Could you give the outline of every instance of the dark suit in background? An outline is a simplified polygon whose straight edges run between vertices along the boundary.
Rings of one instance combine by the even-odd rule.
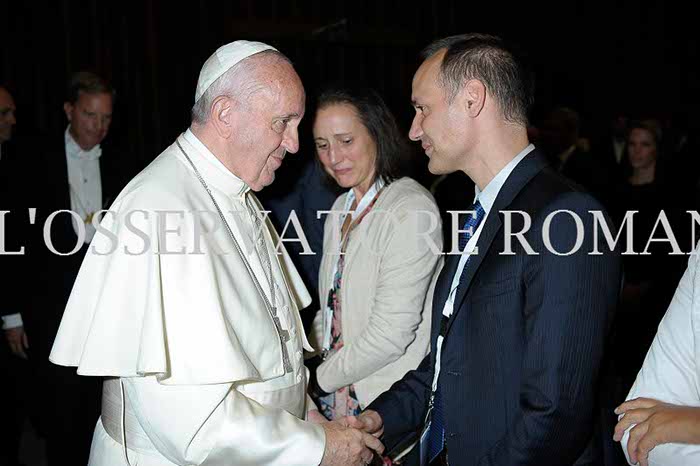
[[[600,203],[548,168],[536,149],[520,162],[502,187],[486,220],[477,244],[479,255],[472,256],[465,268],[443,345],[439,388],[444,403],[446,443],[450,465],[546,465],[597,464],[600,460],[600,436],[596,435],[598,376],[606,335],[618,297],[620,282],[620,261],[618,255],[601,246],[602,255],[593,255],[593,220],[589,210],[602,210]],[[460,256],[450,256],[440,275],[434,293],[431,352],[416,370],[411,372],[367,408],[378,412],[384,421],[386,443],[389,448],[403,437],[421,428],[426,414],[435,361],[435,346],[444,306]],[[582,220],[583,228],[582,246],[571,255],[559,256],[547,251],[543,234],[545,220],[549,214],[562,209],[573,211]],[[539,255],[529,255],[516,239],[512,237],[513,255],[504,255],[504,217],[500,211],[525,211],[533,221],[524,237]],[[577,237],[576,224],[568,214],[558,214],[552,220],[548,230],[551,245],[559,252],[571,251]],[[511,232],[520,232],[524,225],[521,214],[513,214]]]
[[[79,377],[74,369],[50,364],[48,357],[76,276],[89,245],[84,243],[76,253],[62,256],[52,253],[47,246],[43,234],[43,228],[50,213],[62,210],[71,210],[70,193],[64,134],[51,139],[41,152],[40,161],[44,175],[37,187],[37,226],[33,232],[32,243],[34,279],[40,292],[36,293],[31,311],[22,315],[30,342],[31,357],[37,362],[41,385],[45,387],[41,398],[47,433],[47,456],[50,464],[56,464],[70,457],[77,464],[86,464],[93,430],[100,411],[101,379],[96,377]],[[107,209],[128,181],[131,174],[126,167],[128,163],[121,153],[104,144],[99,158],[103,208]],[[54,248],[64,254],[73,250],[79,242],[73,227],[70,214],[62,213],[53,218],[49,234]]]
[[[32,164],[33,152],[21,134],[17,134],[13,139],[2,144],[2,154],[0,158],[0,210],[5,211],[3,229],[3,246],[6,254],[0,256],[3,272],[0,303],[0,315],[5,316],[20,313],[24,315],[31,307],[31,295],[37,291],[32,281],[34,271],[30,264],[29,250],[26,239],[32,228],[29,223],[28,208],[33,206],[33,193],[36,171]],[[12,353],[4,334],[0,342],[0,372],[2,379],[0,386],[0,403],[2,403],[2,422],[3,434],[0,438],[0,464],[11,466],[17,464],[20,443],[25,422],[29,418],[39,434],[42,429],[37,421],[37,410],[35,404],[35,384],[33,360],[24,359]],[[24,246],[24,255],[8,254],[20,251]]]

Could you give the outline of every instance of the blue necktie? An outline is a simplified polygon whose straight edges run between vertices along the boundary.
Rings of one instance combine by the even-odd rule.
[[[444,414],[439,385],[436,390],[431,417],[431,424],[428,442],[428,455],[429,461],[431,464],[444,448],[445,431],[444,430]],[[485,211],[478,200],[472,208],[474,215],[470,214],[465,223],[459,235],[459,250],[463,251],[468,241],[476,231],[485,214]],[[441,325],[441,333],[444,338],[443,332],[447,325]],[[468,257],[464,267],[465,270],[468,264]],[[447,319],[444,315],[441,319],[445,320]],[[465,273],[463,269],[462,275]]]
[[[479,201],[476,201],[471,210],[474,210],[474,215],[470,214],[465,223],[459,235],[459,250],[463,251],[467,243],[477,228],[484,216],[485,212]]]

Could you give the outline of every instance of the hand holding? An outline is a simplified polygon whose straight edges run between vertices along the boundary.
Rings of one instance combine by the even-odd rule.
[[[326,435],[326,444],[324,454],[320,466],[343,466],[347,465],[358,466],[368,465],[372,460],[374,455],[372,451],[382,454],[384,450],[382,443],[375,437],[359,430],[349,427],[342,421],[334,421],[321,424],[325,431]]]

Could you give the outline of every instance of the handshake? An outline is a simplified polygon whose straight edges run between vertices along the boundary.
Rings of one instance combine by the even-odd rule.
[[[317,411],[312,411],[309,420],[321,424],[325,431],[326,439],[324,454],[320,466],[352,465],[358,466],[371,464],[376,457],[378,464],[384,464],[380,456],[385,449],[379,438],[383,432],[383,421],[377,412],[368,410],[356,417],[350,416],[332,421],[328,421]]]

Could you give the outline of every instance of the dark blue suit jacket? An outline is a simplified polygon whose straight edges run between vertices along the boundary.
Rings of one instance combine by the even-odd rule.
[[[556,465],[589,464],[597,461],[593,435],[596,416],[597,381],[607,330],[617,301],[620,283],[620,258],[616,252],[611,252],[599,233],[601,255],[592,255],[594,220],[589,211],[603,210],[598,202],[549,168],[536,149],[519,163],[501,189],[487,218],[477,244],[478,254],[470,258],[456,296],[454,313],[449,322],[443,348],[439,388],[445,408],[446,442],[450,465]],[[367,408],[379,412],[385,423],[385,440],[389,448],[400,439],[422,428],[433,374],[435,346],[444,304],[460,257],[449,256],[437,282],[433,302],[431,352],[416,370],[410,372]],[[501,211],[521,211],[527,213],[533,223],[523,237],[538,255],[529,255],[517,238],[511,237],[513,255],[503,255],[507,217]],[[568,253],[577,242],[577,225],[568,213],[554,215],[545,229],[547,215],[562,209],[573,211],[581,219],[582,243],[577,252],[559,257],[546,248]],[[522,214],[515,213],[510,216],[510,232],[520,232],[525,226]]]

